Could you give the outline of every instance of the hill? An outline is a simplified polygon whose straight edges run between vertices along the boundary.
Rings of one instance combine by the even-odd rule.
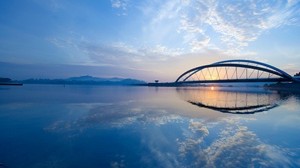
[[[141,80],[128,78],[102,78],[90,76],[86,75],[87,76],[72,77],[64,79],[28,79],[20,81],[17,81],[26,84],[73,84],[92,85],[131,85],[142,84],[147,83]]]

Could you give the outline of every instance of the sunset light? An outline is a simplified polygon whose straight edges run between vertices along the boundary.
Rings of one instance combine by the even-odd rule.
[[[174,81],[179,74],[188,69],[201,65],[225,59],[248,59],[266,62],[281,68],[291,74],[299,73],[300,59],[299,37],[300,29],[299,25],[300,21],[299,3],[297,0],[261,1],[217,1],[195,0],[179,0],[155,1],[149,0],[137,1],[129,0],[69,1],[47,0],[43,1],[27,0],[18,1],[14,0],[0,2],[2,8],[0,22],[1,46],[0,75],[7,76],[18,79],[39,78],[45,76],[52,78],[60,78],[87,75],[102,77],[129,77],[149,81],[157,79],[161,81]],[[14,71],[9,70],[13,67]],[[57,69],[61,70],[58,74]]]
[[[195,168],[300,168],[300,0],[0,0],[0,168]]]

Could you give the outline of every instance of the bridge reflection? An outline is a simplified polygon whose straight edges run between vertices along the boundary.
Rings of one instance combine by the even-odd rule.
[[[266,91],[262,89],[259,91],[241,90],[237,91],[233,90],[227,90],[215,88],[177,88],[177,91],[181,98],[193,105],[203,108],[205,108],[224,113],[241,114],[252,114],[269,110],[275,108],[279,106],[280,100],[284,99],[285,96],[272,92]]]

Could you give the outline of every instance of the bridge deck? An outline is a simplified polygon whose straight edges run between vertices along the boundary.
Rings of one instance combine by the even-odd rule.
[[[229,79],[213,80],[209,80],[193,81],[186,81],[174,82],[180,84],[180,83],[184,84],[184,83],[188,84],[189,83],[200,83],[198,84],[205,83],[226,83],[241,82],[245,83],[252,82],[292,82],[292,80],[283,78],[257,78],[259,79],[253,78],[255,79]]]
[[[189,81],[175,82],[157,83],[153,83],[143,84],[141,85],[152,86],[159,86],[170,87],[185,86],[189,84],[200,84],[217,83],[245,83],[262,82],[292,82],[291,80],[282,78],[264,78],[262,79],[238,79],[220,80],[211,80],[193,81]]]

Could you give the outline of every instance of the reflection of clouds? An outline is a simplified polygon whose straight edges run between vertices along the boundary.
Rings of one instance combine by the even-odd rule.
[[[255,166],[255,164],[261,165],[263,153],[264,151],[259,152],[258,148],[260,144],[256,137],[252,132],[248,131],[246,127],[238,127],[233,134],[227,130],[221,132],[219,139],[212,143],[209,147],[205,149],[205,153],[209,155],[209,160],[206,165],[215,166],[221,165],[227,167],[242,167],[243,165],[247,165],[251,167]],[[253,162],[255,159],[257,163]]]
[[[124,160],[122,160],[118,162],[117,161],[113,162],[111,162],[111,167],[114,168],[121,168],[125,167],[125,165]]]
[[[198,148],[203,141],[206,136],[208,136],[209,132],[206,126],[202,123],[198,121],[190,121],[189,127],[188,127],[191,132],[193,133],[191,136],[198,135],[197,138],[189,137],[188,136],[184,142],[179,142],[179,152],[181,156],[186,157],[184,156],[189,156],[189,158],[192,158],[202,152],[201,150],[194,150]],[[203,159],[203,156],[206,156],[204,155],[202,155],[201,159]],[[200,161],[199,159],[198,161]]]
[[[246,116],[248,117],[244,116],[242,117],[236,116],[234,117],[225,117],[221,119],[222,121],[228,124],[232,124],[234,125],[241,124],[241,121],[245,121],[243,122],[258,120],[253,116]]]
[[[154,108],[148,108],[140,107],[138,108],[125,105],[115,106],[117,105],[112,105],[103,107],[99,108],[96,108],[91,110],[88,115],[80,119],[79,122],[87,124],[91,124],[102,123],[108,124],[112,126],[122,127],[122,126],[131,124],[137,121],[140,123],[152,123],[160,125],[174,120],[179,119],[179,116],[168,114],[166,110]]]
[[[164,147],[160,146],[157,146],[157,144],[150,144],[150,146],[148,146],[150,150],[151,155],[146,157],[145,156],[142,158],[142,162],[147,163],[145,164],[151,165],[156,162],[157,162],[157,165],[159,165],[158,167],[171,168],[176,167],[183,167],[179,165],[181,164],[180,163],[177,159],[176,153],[163,151],[162,148]],[[151,167],[157,167],[158,166],[150,166]]]
[[[195,133],[195,129],[193,126],[199,127],[201,128],[196,130],[200,130],[203,134],[194,134],[188,137],[183,141],[179,143],[179,151],[181,155],[181,159],[186,160],[191,160],[189,166],[194,167],[245,167],[247,164],[247,167],[283,167],[300,166],[298,165],[293,165],[290,159],[292,156],[289,150],[263,143],[259,139],[253,132],[249,131],[247,127],[243,126],[238,126],[240,125],[232,122],[235,120],[227,120],[231,122],[224,121],[225,127],[221,128],[217,138],[210,144],[206,146],[208,133],[204,124],[200,122],[190,121],[190,125],[189,128],[191,132]]]
[[[209,132],[206,126],[201,123],[202,122],[195,121],[191,121],[189,127],[189,128],[193,133],[200,132],[204,134],[204,135],[208,135],[209,133]]]
[[[283,104],[284,108],[285,108],[289,111],[294,111],[298,112],[300,102],[300,98],[295,97],[297,96],[292,96],[285,99],[289,100],[287,101],[288,102]]]
[[[98,124],[104,125],[112,127],[121,127],[132,124],[136,123],[143,124],[151,123],[157,125],[162,125],[167,123],[171,121],[178,121],[182,119],[179,115],[171,114],[164,109],[160,109],[156,107],[149,107],[137,106],[134,101],[124,102],[113,104],[95,104],[94,106],[83,104],[84,108],[91,109],[87,113],[83,113],[79,118],[68,120],[59,120],[54,123],[45,129],[55,131],[62,131],[81,130],[87,128],[96,126]],[[72,106],[79,107],[76,104]]]
[[[80,131],[89,128],[95,127],[99,125],[116,128],[134,125],[129,129],[141,129],[141,141],[143,145],[140,161],[146,165],[165,167],[260,167],[295,167],[300,166],[300,162],[294,160],[299,152],[292,149],[287,149],[264,142],[258,138],[258,136],[242,124],[246,122],[256,120],[257,115],[243,116],[234,116],[230,115],[224,116],[217,121],[204,120],[204,118],[188,117],[181,113],[174,112],[168,108],[159,107],[135,101],[127,101],[125,102],[103,104],[76,104],[70,105],[69,109],[77,109],[80,107],[85,111],[81,115],[74,118],[63,119],[52,124],[47,129],[50,131]],[[111,162],[111,167],[120,167],[125,166],[125,162],[123,158]],[[179,122],[180,129],[174,129],[169,127],[168,123],[175,123]],[[171,134],[164,132],[162,124],[166,126],[170,132],[176,132]]]

